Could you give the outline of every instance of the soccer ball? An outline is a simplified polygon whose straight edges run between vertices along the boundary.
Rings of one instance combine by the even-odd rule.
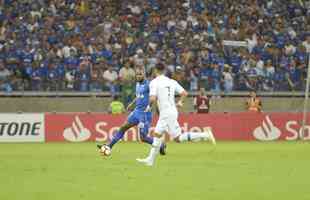
[[[100,153],[104,156],[110,156],[111,154],[111,148],[109,146],[105,145],[103,145],[100,150]]]

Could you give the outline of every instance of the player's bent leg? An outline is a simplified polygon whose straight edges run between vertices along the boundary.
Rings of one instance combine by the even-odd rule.
[[[107,144],[112,150],[112,148],[117,142],[123,138],[125,132],[132,127],[136,125],[137,124],[126,123],[125,124],[121,126],[119,130],[118,130],[116,134],[114,134],[111,141]]]
[[[152,120],[152,116],[151,112],[142,112],[144,113],[140,113],[139,118],[139,123],[138,125],[140,136],[141,141],[149,144],[152,145],[153,141],[153,137],[149,137],[148,134],[150,125]]]
[[[154,141],[157,140],[159,139],[161,142],[160,146],[159,147],[159,151],[160,155],[166,155],[166,150],[167,146],[164,142],[164,139],[162,138],[162,134],[155,132],[154,133],[154,139],[153,139]],[[154,142],[153,142],[152,146],[155,146],[157,145],[154,145]],[[156,141],[155,143],[156,144]]]
[[[98,149],[99,149],[103,148],[101,147],[105,145],[108,146],[111,150],[112,148],[117,142],[123,138],[125,132],[132,127],[136,125],[137,124],[126,123],[122,125],[119,129],[113,136],[111,141],[107,144],[97,144]]]
[[[206,131],[208,132],[184,132],[184,133],[177,136],[174,140],[177,142],[185,142],[190,141],[195,142],[209,140],[215,145],[216,144],[214,136],[211,131]]]
[[[207,140],[208,136],[209,135],[205,133],[195,132],[185,132],[182,134],[178,135],[178,136],[175,140],[179,142],[185,142],[189,141],[196,142],[204,140]]]
[[[153,166],[155,161],[155,159],[157,155],[159,152],[160,146],[162,145],[162,141],[161,136],[160,134],[156,134],[155,132],[155,138],[154,136],[153,141],[152,147],[151,149],[148,157],[144,159],[139,159],[138,157],[137,161],[142,163],[148,166]],[[158,137],[159,136],[161,137]]]
[[[159,118],[156,125],[155,130],[153,134],[153,143],[148,156],[146,159],[137,159],[137,161],[141,162],[146,165],[148,166],[152,166],[154,163],[158,153],[159,153],[159,150],[162,143],[162,136],[166,131],[167,133],[167,125],[166,121],[162,118]]]
[[[112,150],[112,148],[117,142],[123,138],[124,134],[128,129],[132,128],[132,127],[137,125],[139,121],[137,115],[138,114],[134,111],[129,114],[129,115],[126,122],[122,125],[116,133],[117,134],[114,134],[111,141],[107,144]]]
[[[141,141],[148,144],[152,145],[153,141],[153,137],[151,137],[147,135],[148,133],[148,128],[144,127],[143,128],[139,128],[140,136]]]
[[[152,145],[153,141],[153,138],[146,135],[143,135],[141,134],[140,138],[142,142]]]
[[[140,138],[142,142],[152,145],[154,141],[153,137],[148,136],[149,127],[147,126],[145,126],[139,129],[140,131]],[[159,155],[166,155],[166,149],[167,145],[164,143],[162,143],[160,147],[159,153],[161,154]]]
[[[151,145],[153,145],[154,139],[153,137],[150,137],[146,135],[141,134],[141,141]],[[161,154],[159,155],[166,155],[166,151],[167,145],[163,142],[160,147],[159,153]]]

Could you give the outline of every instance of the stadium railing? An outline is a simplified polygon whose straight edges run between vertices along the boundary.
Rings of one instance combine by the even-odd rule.
[[[53,92],[33,91],[24,91],[20,92],[0,92],[0,97],[95,97],[93,96],[100,97],[111,97],[111,96],[110,92],[77,92],[73,91],[63,92],[56,92],[58,91]],[[263,97],[304,97],[305,93],[303,92],[257,92],[258,96]],[[221,93],[220,96],[223,97],[245,97],[249,96],[249,92],[243,91],[232,91],[234,92],[226,93]],[[194,97],[197,93],[195,92],[189,92],[189,97]],[[207,92],[208,97],[209,96],[213,96],[211,92]]]
[[[108,112],[110,104],[112,100],[110,92],[84,92],[62,91],[49,92],[35,91],[25,91],[21,92],[0,92],[0,112],[9,113],[24,113],[31,112],[29,113],[56,112]],[[304,92],[258,92],[258,96],[262,99],[264,112],[300,112],[303,110],[304,100]],[[249,92],[234,91],[234,92],[221,94],[221,98],[215,97],[211,99],[211,105],[210,112],[244,112],[246,109],[245,102],[249,95]],[[193,105],[193,97],[197,94],[194,92],[190,92],[190,97],[185,100],[184,107],[179,111],[182,112],[191,113],[195,112]],[[307,110],[310,110],[310,102],[307,108]],[[211,91],[206,94],[212,95]]]

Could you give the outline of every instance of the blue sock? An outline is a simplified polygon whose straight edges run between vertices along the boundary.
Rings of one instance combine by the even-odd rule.
[[[142,136],[141,138],[143,142],[147,143],[151,145],[152,145],[153,141],[153,137],[146,136]]]
[[[124,132],[120,131],[117,132],[117,133],[113,135],[111,142],[108,144],[107,144],[112,150],[113,145],[117,143],[119,140],[123,138],[124,134]]]
[[[146,135],[141,135],[141,140],[146,143],[152,145],[153,143],[153,139],[154,141],[153,137],[150,137]],[[162,143],[160,147],[161,151],[164,147],[164,143]]]

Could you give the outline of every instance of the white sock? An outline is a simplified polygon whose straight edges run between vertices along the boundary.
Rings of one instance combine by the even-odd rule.
[[[148,158],[153,164],[155,160],[157,155],[159,152],[160,147],[162,143],[162,142],[161,138],[154,137],[151,150],[150,151]]]
[[[180,142],[188,141],[192,141],[196,142],[197,141],[206,140],[208,139],[208,135],[207,133],[199,132],[186,132],[182,134],[179,137]]]

